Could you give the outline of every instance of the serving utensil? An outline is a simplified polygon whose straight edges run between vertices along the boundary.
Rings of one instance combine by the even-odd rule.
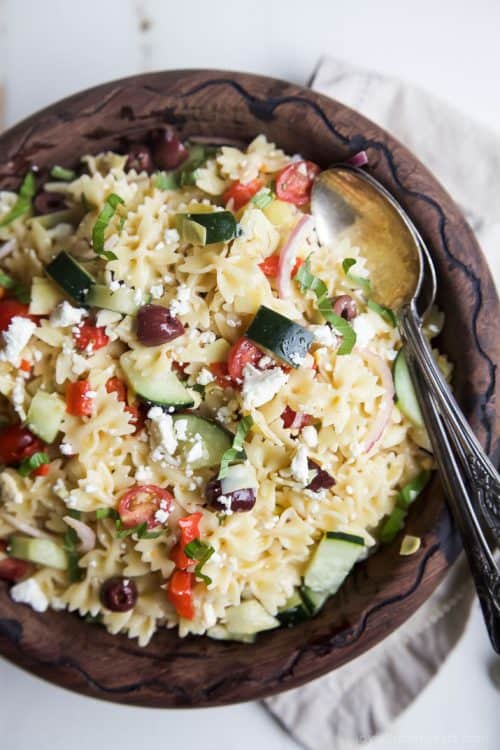
[[[338,165],[320,173],[313,186],[311,204],[320,241],[327,246],[347,235],[351,240],[362,247],[370,272],[371,288],[370,295],[374,301],[396,311],[409,369],[451,510],[460,533],[483,612],[486,625],[494,649],[500,654],[500,572],[489,539],[500,545],[500,478],[469,426],[432,355],[431,348],[422,330],[422,322],[434,302],[437,286],[436,272],[428,248],[408,215],[392,195],[373,177],[355,166]]]

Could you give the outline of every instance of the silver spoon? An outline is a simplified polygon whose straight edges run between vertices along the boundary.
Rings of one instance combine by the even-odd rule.
[[[313,186],[311,204],[320,241],[327,246],[346,236],[361,247],[370,272],[371,294],[374,301],[396,311],[409,369],[451,509],[462,538],[492,644],[500,654],[500,572],[487,537],[492,535],[496,543],[500,545],[500,478],[465,419],[432,355],[430,347],[422,331],[422,320],[434,302],[437,285],[436,272],[428,249],[410,218],[391,194],[373,177],[360,169],[346,165],[338,165],[320,173]]]

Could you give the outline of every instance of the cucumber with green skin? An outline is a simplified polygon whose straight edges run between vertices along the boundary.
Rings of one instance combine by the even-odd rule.
[[[27,414],[27,425],[31,432],[32,432],[47,443],[52,443],[56,438],[60,430],[62,421],[66,412],[66,405],[62,398],[57,394],[39,390],[34,396],[29,407]]]
[[[139,371],[132,357],[133,351],[128,351],[121,355],[120,361],[126,380],[135,393],[145,401],[149,403],[174,410],[191,408],[195,404],[192,396],[172,371],[166,370],[164,372],[147,375]]]
[[[417,427],[423,427],[424,423],[418,401],[411,378],[403,349],[401,349],[398,353],[394,362],[393,369],[393,374],[394,386],[396,394],[396,404],[402,413]]]
[[[203,449],[203,455],[199,458],[189,462],[189,467],[194,470],[207,467],[218,466],[225,451],[231,448],[234,435],[216,422],[194,414],[176,414],[172,416],[178,444],[177,451],[185,460],[197,439],[201,442]]]
[[[120,287],[112,292],[106,285],[100,284],[94,284],[90,290],[86,300],[87,305],[112,311],[127,315],[132,315],[136,314],[140,307],[146,304],[150,301],[150,295],[146,295],[138,303],[136,290],[129,287]]]
[[[35,538],[14,534],[8,540],[7,552],[9,556],[44,566],[62,570],[66,570],[68,563],[67,555],[61,546],[51,539],[39,538]]]
[[[316,592],[327,592],[332,595],[338,590],[356,562],[358,561],[365,550],[364,540],[361,536],[340,532],[326,532],[315,549],[304,576],[304,585]]]
[[[85,305],[89,292],[95,281],[91,275],[67,252],[63,250],[46,266],[45,272],[72,300],[81,305]]]
[[[299,591],[295,591],[282,608],[277,612],[277,617],[281,624],[286,627],[292,627],[311,618],[311,611],[304,601]]]
[[[255,599],[245,600],[239,605],[229,607],[226,611],[227,628],[229,632],[245,635],[251,635],[260,632],[278,627],[280,623],[278,619],[274,617]]]
[[[208,213],[195,213],[177,214],[176,220],[178,232],[183,240],[195,244],[205,245],[228,241],[232,239],[236,236],[237,228],[236,220],[231,211],[217,211]]]
[[[282,361],[294,368],[298,368],[303,362],[314,339],[313,334],[302,326],[265,306],[261,306],[257,312],[245,335],[254,342]]]

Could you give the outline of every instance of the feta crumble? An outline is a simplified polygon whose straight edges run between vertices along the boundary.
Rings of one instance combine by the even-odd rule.
[[[178,419],[175,423],[175,433],[178,440],[185,441],[188,439],[187,432],[188,423],[187,419]]]
[[[167,244],[176,243],[180,241],[180,237],[179,233],[177,229],[173,228],[174,229],[169,229],[165,230],[164,235],[164,239]]]
[[[162,284],[156,284],[152,286],[151,285],[150,291],[151,297],[154,299],[159,299],[163,296],[164,290],[164,288]]]
[[[10,590],[10,595],[12,600],[17,603],[21,603],[29,605],[32,609],[38,612],[42,612],[46,611],[49,605],[48,599],[42,590],[38,582],[33,578],[29,578],[13,586]]]
[[[261,371],[249,364],[244,367],[243,373],[244,377],[242,391],[244,409],[249,410],[259,407],[273,399],[274,397],[288,381],[288,375],[284,373],[281,368],[275,367],[265,371]]]
[[[156,512],[154,516],[155,519],[158,523],[163,524],[168,520],[169,514],[168,510],[163,509],[159,508]]]
[[[327,347],[336,347],[337,343],[337,338],[331,327],[328,325],[313,325],[309,328],[313,334],[316,341],[320,344]]]
[[[193,463],[204,456],[204,451],[203,444],[201,440],[196,440],[193,445],[190,449],[186,456],[187,463]]]
[[[200,385],[205,386],[214,381],[215,379],[212,373],[206,368],[202,368],[197,377],[196,383]]]
[[[318,434],[316,428],[312,425],[306,425],[302,430],[301,434],[305,444],[312,449],[318,445]]]
[[[121,313],[108,310],[99,310],[96,315],[96,327],[106,327],[120,321],[122,317]]]
[[[142,465],[137,468],[135,475],[135,479],[139,482],[149,482],[152,478],[152,470],[147,465]]]
[[[149,410],[147,415],[150,421],[150,436],[154,449],[152,455],[152,459],[156,461],[164,459],[168,456],[173,456],[177,448],[177,441],[174,430],[173,421],[171,415],[166,413],[159,406],[154,406]]]
[[[53,327],[66,327],[78,325],[82,322],[83,318],[87,316],[87,312],[85,309],[73,307],[69,302],[65,301],[59,304],[51,314],[49,319],[50,323]]]
[[[309,481],[309,473],[307,447],[303,445],[299,445],[297,448],[290,467],[293,478],[302,486],[306,486]]]
[[[170,303],[170,311],[172,315],[180,315],[188,313],[190,310],[190,305],[191,289],[184,284],[181,284],[177,290],[176,298]]]
[[[61,453],[66,456],[70,456],[75,454],[75,450],[72,444],[68,442],[61,442],[60,446],[59,447]]]
[[[373,339],[376,334],[376,331],[371,319],[371,315],[367,313],[363,313],[352,320],[351,324],[354,329],[357,338],[356,343],[358,347],[363,348]]]
[[[34,322],[26,318],[19,316],[14,316],[6,330],[2,332],[5,348],[0,353],[0,360],[8,362],[17,368],[19,364],[21,353],[29,341],[37,326]]]

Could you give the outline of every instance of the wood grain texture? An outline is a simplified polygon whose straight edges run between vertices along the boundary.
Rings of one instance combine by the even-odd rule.
[[[455,391],[468,420],[490,454],[499,457],[496,367],[500,345],[495,329],[499,315],[499,302],[487,267],[471,231],[450,197],[413,155],[380,128],[343,105],[300,87],[264,77],[215,71],[174,71],[133,77],[98,87],[57,103],[21,123],[0,137],[0,187],[17,187],[25,170],[34,163],[43,169],[55,163],[73,164],[80,154],[111,148],[119,150],[163,122],[175,126],[183,138],[195,136],[247,142],[260,131],[288,152],[298,152],[324,166],[366,148],[371,170],[404,205],[432,250],[440,277],[439,302],[448,319],[439,344],[455,364]],[[357,567],[342,588],[318,617],[296,628],[262,633],[255,645],[219,643],[203,638],[180,639],[171,631],[160,631],[145,649],[123,636],[113,636],[69,613],[49,612],[39,615],[10,601],[6,585],[0,586],[0,652],[15,663],[47,679],[87,695],[125,703],[156,707],[207,706],[263,697],[301,684],[336,668],[377,643],[407,619],[431,594],[461,549],[436,479],[411,510],[406,530],[423,538],[420,552],[405,559],[398,554],[400,538]]]

